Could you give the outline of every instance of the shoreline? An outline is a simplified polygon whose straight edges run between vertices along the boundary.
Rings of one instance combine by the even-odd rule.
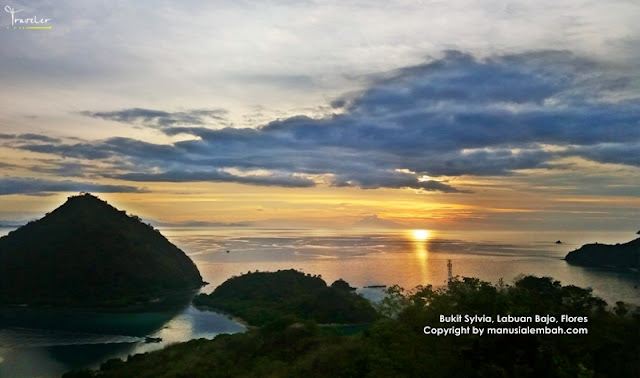
[[[7,309],[13,309],[63,311],[75,311],[85,313],[128,313],[145,312],[151,309],[156,309],[160,307],[173,307],[191,304],[194,296],[197,295],[202,286],[180,290],[165,291],[162,296],[156,296],[143,302],[138,302],[122,306],[114,305],[80,306],[68,305],[64,306],[49,304],[8,303],[6,304],[0,304],[0,311]],[[185,298],[189,298],[188,302]]]
[[[239,324],[244,327],[248,330],[261,328],[260,327],[251,325],[244,319],[230,313],[208,306],[204,305],[196,305],[192,303],[195,308],[201,311],[205,311],[214,312],[225,316],[229,319]]]

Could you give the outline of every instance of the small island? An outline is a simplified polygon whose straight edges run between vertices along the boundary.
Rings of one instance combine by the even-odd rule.
[[[274,272],[252,272],[227,280],[208,295],[201,294],[194,298],[193,303],[197,306],[220,310],[242,319],[253,326],[261,326],[287,316],[297,321],[310,320],[323,324],[348,324],[373,322],[378,315],[369,301],[354,292],[355,289],[343,280],[337,280],[330,287],[318,276],[313,276],[291,269]]]
[[[597,243],[584,245],[580,248],[566,255],[565,260],[570,264],[583,266],[596,267],[619,270],[629,270],[637,272],[640,268],[640,238],[626,243],[613,245],[601,244]]]
[[[152,301],[157,302],[163,297],[187,290],[193,290],[202,286],[203,282],[198,269],[185,253],[172,244],[155,229],[134,215],[128,215],[87,192],[80,195],[69,197],[65,203],[41,219],[28,223],[0,239],[0,305],[45,306],[76,308],[124,307]]]

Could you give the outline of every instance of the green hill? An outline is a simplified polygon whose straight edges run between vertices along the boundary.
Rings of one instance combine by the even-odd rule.
[[[23,226],[0,239],[0,304],[50,305],[64,307],[82,307],[123,306],[151,300],[181,290],[198,288],[203,284],[202,279],[194,263],[179,249],[149,225],[142,223],[138,217],[128,215],[90,194],[69,197],[67,202],[41,219]]]
[[[194,299],[194,304],[218,309],[240,317],[253,325],[263,325],[283,317],[290,317],[302,320],[313,320],[319,323],[366,323],[376,319],[377,315],[369,301],[355,293],[347,283],[340,280],[329,286],[319,277],[292,270],[273,272],[256,272],[229,279],[218,287],[209,295],[201,294]]]

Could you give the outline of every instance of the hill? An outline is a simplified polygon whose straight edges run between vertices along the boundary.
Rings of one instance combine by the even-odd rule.
[[[640,238],[627,243],[612,245],[593,243],[595,244],[587,244],[576,250],[569,253],[565,258],[568,263],[577,265],[618,269],[640,269]]]
[[[194,299],[194,304],[218,309],[240,317],[253,325],[260,326],[283,317],[288,317],[303,320],[313,320],[319,323],[363,323],[372,321],[378,316],[368,300],[354,293],[352,289],[346,282],[339,280],[328,286],[320,277],[308,275],[294,270],[285,270],[274,272],[255,272],[232,278],[224,282],[209,295],[201,294]]]
[[[0,239],[0,304],[51,305],[61,307],[82,307],[123,306],[151,300],[180,290],[195,289],[202,285],[202,279],[194,263],[179,249],[152,227],[141,222],[138,217],[128,215],[90,194],[69,197],[68,201],[38,221],[30,222]]]

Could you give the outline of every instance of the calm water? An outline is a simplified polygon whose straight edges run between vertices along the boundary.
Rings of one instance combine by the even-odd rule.
[[[364,286],[398,284],[406,288],[429,284],[442,286],[447,278],[447,260],[452,260],[454,275],[471,276],[494,282],[502,278],[509,284],[518,274],[550,275],[563,283],[592,288],[595,294],[612,304],[617,300],[640,304],[640,280],[637,274],[620,273],[570,266],[561,259],[569,252],[588,242],[617,243],[632,240],[635,236],[632,232],[620,233],[537,232],[533,233],[499,232],[488,233],[431,231],[424,233],[409,231],[379,232],[350,232],[291,229],[218,228],[212,229],[165,229],[161,232],[194,260],[208,285],[201,291],[209,292],[230,277],[255,270],[266,271],[295,268],[311,274],[320,274],[329,284],[340,277],[359,288],[360,293],[374,300],[382,295],[382,289],[363,289]],[[199,338],[212,338],[221,333],[243,332],[244,327],[217,313],[199,311],[188,304],[188,300],[173,307],[139,314],[99,314],[52,311],[5,316],[0,328],[0,377],[58,376],[71,368],[96,366],[108,359],[158,349],[170,343]],[[146,335],[163,338],[163,343],[149,344],[143,342]]]
[[[86,367],[96,368],[103,362],[111,358],[123,358],[130,354],[142,353],[162,348],[169,344],[199,338],[214,338],[217,334],[243,332],[246,328],[217,313],[200,311],[191,306],[184,306],[177,309],[167,309],[144,313],[126,314],[109,314],[81,313],[66,311],[41,311],[28,313],[29,319],[25,321],[23,313],[13,314],[17,319],[4,315],[4,327],[0,327],[0,377],[56,377],[73,368]],[[148,335],[164,339],[159,343],[145,343],[144,338]]]
[[[637,237],[633,232],[619,233],[543,232],[530,233],[520,232],[457,232],[427,231],[426,235],[408,231],[366,233],[289,229],[245,229],[166,229],[162,232],[174,243],[189,254],[198,266],[205,280],[212,284],[202,290],[207,293],[231,276],[257,270],[266,271],[294,268],[313,274],[320,274],[329,284],[340,277],[356,287],[397,284],[407,288],[429,284],[436,286],[444,285],[447,279],[447,260],[452,260],[454,275],[475,277],[494,282],[502,278],[509,284],[518,274],[531,274],[539,276],[550,276],[566,284],[592,288],[595,294],[612,303],[618,300],[640,304],[640,290],[633,287],[639,283],[637,274],[611,272],[568,265],[563,259],[566,254],[586,243],[624,243]],[[555,244],[560,239],[563,244]]]

